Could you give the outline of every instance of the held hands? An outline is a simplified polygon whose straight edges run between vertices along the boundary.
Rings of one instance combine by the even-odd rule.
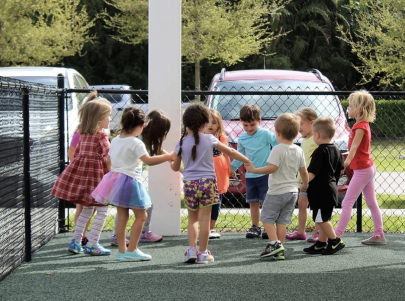
[[[247,171],[252,173],[255,168],[252,162],[250,160],[249,163],[246,163],[244,164],[245,168]]]
[[[305,184],[301,182],[300,191],[303,192],[307,191],[308,187],[308,183],[307,185],[303,185]]]
[[[236,178],[236,172],[231,168],[229,168],[229,177],[234,178]]]
[[[176,154],[173,152],[172,152],[168,153],[168,155],[169,157],[167,161],[174,161],[176,157]]]

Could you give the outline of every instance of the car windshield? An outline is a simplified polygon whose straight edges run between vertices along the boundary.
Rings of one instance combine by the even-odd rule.
[[[340,115],[340,110],[337,97],[330,95],[234,95],[214,95],[210,107],[220,112],[224,120],[239,120],[239,110],[245,105],[250,104],[255,104],[260,107],[262,119],[274,119],[284,113],[292,113],[303,107],[309,107],[315,110],[319,117],[331,117],[336,120]],[[223,82],[219,82],[214,91],[332,91],[328,83],[291,80],[239,80],[241,81]]]
[[[48,85],[52,85],[56,86],[57,84],[57,78],[55,75],[54,77],[50,76],[9,76],[11,77],[20,80],[35,83],[43,84]]]
[[[104,94],[100,93],[99,96],[103,98],[105,98],[109,101],[111,102],[109,103],[117,103],[121,102],[121,101],[123,97],[121,94]]]

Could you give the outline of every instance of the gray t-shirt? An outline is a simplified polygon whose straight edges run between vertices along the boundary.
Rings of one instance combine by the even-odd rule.
[[[269,175],[269,189],[267,193],[270,195],[278,195],[298,191],[297,184],[297,175],[301,167],[306,167],[305,159],[303,150],[299,147],[295,145],[279,144],[273,148],[269,157],[267,160],[267,163],[272,164],[278,167],[277,171],[274,173]]]
[[[192,149],[195,144],[195,140],[194,136],[187,136],[183,138],[182,149],[181,155],[184,166],[183,177],[184,181],[197,180],[202,178],[213,179],[215,178],[215,170],[213,160],[213,150],[217,145],[219,141],[213,135],[209,134],[203,134],[199,134],[200,139],[196,152],[196,158],[194,162],[192,159]],[[176,145],[174,153],[178,154],[180,147],[180,141]]]

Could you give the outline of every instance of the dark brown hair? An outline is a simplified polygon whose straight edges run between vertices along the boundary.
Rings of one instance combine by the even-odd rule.
[[[123,112],[121,119],[121,124],[122,128],[119,131],[127,134],[132,132],[135,128],[145,123],[145,113],[139,107],[135,106],[128,106]]]
[[[296,115],[289,113],[285,113],[277,117],[277,118],[275,122],[275,130],[281,134],[283,138],[287,139],[288,140],[292,140],[296,138],[299,132],[300,126],[300,117]]]
[[[163,151],[162,146],[164,140],[170,129],[171,125],[171,121],[162,110],[153,110],[147,115],[146,120],[147,124],[144,128],[142,134],[142,139],[147,149],[151,156],[158,155],[162,154]]]
[[[336,129],[334,120],[330,117],[321,117],[314,121],[313,126],[313,132],[317,132],[320,133],[321,137],[325,139],[331,139],[334,137]]]
[[[195,144],[192,149],[192,156],[193,162],[196,158],[196,148],[199,143],[199,131],[200,127],[209,122],[210,114],[209,110],[205,106],[197,104],[192,105],[188,106],[183,115],[183,123],[184,129],[180,141],[180,146],[178,156],[181,156],[182,150],[182,145],[184,137],[187,135],[187,128],[192,131],[195,140]]]
[[[259,121],[260,119],[260,109],[257,105],[253,104],[254,105],[247,105],[243,106],[240,110],[240,120],[246,122],[250,122]]]

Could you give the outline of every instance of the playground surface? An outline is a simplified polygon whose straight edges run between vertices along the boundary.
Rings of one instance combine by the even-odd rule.
[[[152,244],[140,244],[140,249],[154,258],[149,262],[115,262],[117,247],[111,247],[112,255],[105,257],[69,254],[66,249],[73,233],[63,233],[56,236],[33,256],[32,262],[25,263],[0,283],[0,301],[27,300],[59,300],[213,300],[341,300],[404,300],[405,266],[405,234],[386,234],[388,244],[384,246],[363,246],[360,241],[369,237],[369,233],[346,233],[343,238],[346,246],[341,252],[331,256],[313,256],[303,253],[302,249],[310,244],[304,241],[286,242],[286,261],[263,260],[258,256],[265,248],[267,241],[260,239],[246,239],[243,233],[224,233],[219,240],[210,241],[209,248],[215,257],[215,263],[207,264],[183,264],[183,255],[188,245],[186,233],[176,237],[164,237],[163,242]],[[101,244],[108,248],[110,233],[102,232]]]

